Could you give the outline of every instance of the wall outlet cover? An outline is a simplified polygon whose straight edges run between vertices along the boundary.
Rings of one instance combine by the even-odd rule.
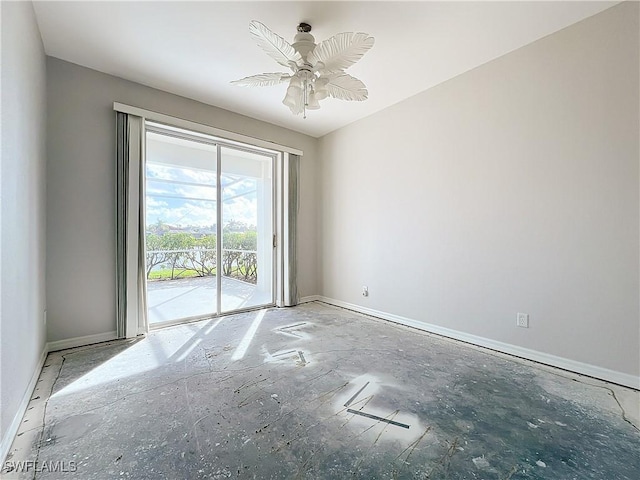
[[[517,320],[516,325],[519,327],[525,328],[529,328],[529,315],[525,313],[517,313]]]

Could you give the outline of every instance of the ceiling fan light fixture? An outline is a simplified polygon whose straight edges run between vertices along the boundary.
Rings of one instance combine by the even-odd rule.
[[[255,20],[249,23],[249,33],[265,52],[281,65],[291,69],[293,75],[281,72],[255,75],[231,82],[232,84],[242,86],[267,86],[276,85],[288,81],[289,85],[282,103],[289,107],[294,115],[302,114],[306,119],[306,109],[315,110],[320,108],[319,101],[329,96],[346,101],[365,101],[369,95],[363,82],[343,72],[360,59],[374,44],[374,38],[364,33],[341,33],[317,44],[311,32],[311,25],[304,23],[298,24],[293,44],[289,44],[286,40],[274,33],[261,23]]]
[[[305,119],[306,117],[306,112],[308,101],[309,90],[307,80],[298,74],[296,74],[291,78],[283,103],[290,108],[291,112],[295,115],[302,113]]]
[[[308,94],[307,101],[306,106],[305,104],[306,109],[311,110],[315,110],[320,109],[320,105],[316,95],[313,91]]]
[[[328,82],[328,78],[317,78],[314,82],[314,90],[315,96],[317,100],[322,100],[326,98],[329,94],[327,87]]]
[[[319,101],[324,99],[327,98],[328,94],[328,93],[325,88],[324,90],[314,90],[314,94],[316,99]]]
[[[300,77],[300,76],[296,74],[291,77],[288,88],[296,89],[301,91],[303,88],[303,81]]]
[[[283,100],[283,104],[290,108],[292,110],[298,110],[303,102],[303,92],[302,88],[294,83],[293,78],[291,82],[287,89],[286,94]]]

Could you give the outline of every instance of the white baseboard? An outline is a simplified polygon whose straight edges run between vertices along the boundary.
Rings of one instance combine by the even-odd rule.
[[[506,343],[427,323],[404,317],[321,296],[317,300],[322,302],[411,327],[421,330],[493,350],[580,374],[596,378],[635,389],[640,391],[640,377],[635,376],[585,363]]]
[[[114,340],[117,338],[116,331],[112,331],[99,334],[71,338],[47,343],[47,351],[51,352],[88,345],[103,342]]]
[[[301,297],[298,302],[298,304],[308,303],[310,302],[317,301],[321,300],[322,297],[318,295],[311,295],[309,296]]]
[[[48,352],[46,344],[40,358],[19,406],[9,427],[3,432],[3,436],[0,445],[0,458],[3,464],[10,450],[12,444],[18,432],[22,420],[31,399],[46,359]]]
[[[78,347],[113,340],[117,338],[115,331],[100,334],[78,337],[57,341],[47,343],[44,348],[39,361],[26,390],[19,407],[9,427],[3,433],[0,445],[0,459],[4,462],[10,450],[12,444],[18,432],[20,425],[32,396],[46,359],[49,352]]]

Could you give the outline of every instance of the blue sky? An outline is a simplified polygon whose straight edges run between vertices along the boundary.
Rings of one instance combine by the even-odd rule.
[[[147,163],[147,182],[146,225],[155,224],[159,219],[170,225],[209,227],[216,224],[216,207],[215,203],[216,193],[216,173],[212,171],[205,171],[151,163]],[[235,176],[223,176],[223,199],[229,199],[223,202],[223,223],[234,220],[253,225],[257,225],[257,199],[255,191],[257,180]],[[154,179],[201,184],[200,186],[152,181]],[[176,197],[190,197],[188,198],[168,198],[165,196]],[[154,196],[159,194],[164,196]]]

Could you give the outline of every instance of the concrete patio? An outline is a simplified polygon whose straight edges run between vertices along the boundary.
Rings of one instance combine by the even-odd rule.
[[[148,320],[151,325],[174,321],[185,318],[201,316],[216,313],[217,308],[217,281],[216,277],[199,277],[172,280],[148,281],[147,286]],[[224,312],[256,306],[272,304],[272,295],[268,292],[264,292],[255,285],[228,277],[222,277],[222,311]]]

